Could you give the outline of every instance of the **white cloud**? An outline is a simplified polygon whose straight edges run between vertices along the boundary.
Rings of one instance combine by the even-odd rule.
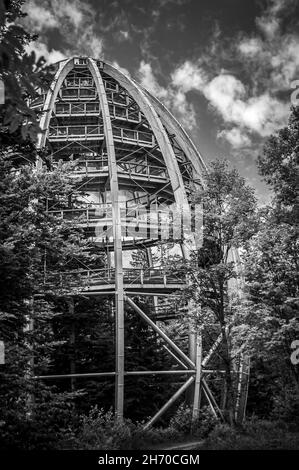
[[[229,74],[220,74],[204,85],[200,90],[213,106],[222,116],[227,121],[233,121],[240,118],[238,110],[242,102],[241,99],[245,94],[245,88],[241,81]]]
[[[281,16],[283,9],[295,1],[292,0],[269,0],[268,7],[256,21],[257,26],[256,35],[239,37],[228,51],[235,54],[234,59],[242,61],[242,78],[232,73],[220,72],[222,64],[216,59],[225,57],[226,52],[221,45],[221,38],[218,34],[213,40],[209,53],[209,61],[205,62],[202,58],[193,61],[189,59],[175,68],[171,74],[169,84],[161,84],[151,63],[141,60],[138,72],[141,84],[169,107],[184,126],[190,129],[197,125],[195,108],[188,93],[194,91],[205,97],[210,106],[223,119],[223,126],[218,133],[219,137],[224,138],[235,148],[247,146],[254,135],[265,137],[283,125],[289,112],[289,103],[282,102],[277,92],[290,88],[291,81],[299,77],[299,38],[297,34],[281,33]],[[96,34],[96,25],[94,13],[89,3],[76,0],[30,0],[27,5],[29,16],[27,21],[31,22],[32,30],[41,31],[40,42],[29,46],[52,62],[60,60],[66,56],[78,54],[93,56],[100,59],[103,52],[103,39]],[[47,44],[49,28],[63,36],[65,46],[63,51],[51,50]],[[123,25],[118,28],[118,35],[123,40],[130,40],[129,25]],[[120,67],[115,61],[114,65],[128,75],[128,70]]]
[[[234,149],[238,149],[249,146],[251,142],[251,141],[247,134],[236,127],[232,128],[233,129],[219,131],[217,135],[218,138],[222,138],[228,141]]]
[[[253,57],[261,53],[263,48],[262,41],[258,38],[244,38],[237,46],[239,50],[244,56]]]
[[[97,59],[102,56],[103,48],[103,40],[96,32],[96,26],[94,12],[90,4],[76,0],[39,0],[30,0],[23,9],[29,14],[23,21],[30,30],[34,32],[39,32],[39,40],[29,47],[32,49],[43,50],[45,56],[50,57],[51,62],[55,55],[60,58],[61,55],[89,55]],[[47,51],[50,48],[47,46],[49,39],[48,33],[50,29],[56,32],[63,37],[63,42],[64,46],[62,51]]]
[[[131,39],[129,32],[130,31],[126,31],[120,30],[119,33],[121,39],[123,40],[127,40]]]
[[[292,15],[292,6],[296,5],[296,0],[272,0],[263,15],[256,19],[259,32],[256,36],[251,38],[243,37],[237,45],[237,48],[243,57],[248,57],[252,59],[250,66],[253,75],[264,79],[268,84],[268,89],[273,93],[290,89],[290,83],[299,76],[299,36],[298,32],[282,32],[281,24],[282,12]]]
[[[271,78],[273,84],[276,90],[290,89],[290,83],[299,76],[299,36],[287,36],[280,41],[281,47],[276,50],[270,58],[270,63],[272,67]]]
[[[276,18],[262,17],[257,19],[257,25],[261,31],[266,37],[266,38],[270,39],[274,38],[277,33],[278,33],[280,26],[279,20]]]
[[[197,123],[196,118],[196,114],[193,105],[187,101],[185,93],[182,90],[172,91],[172,96],[168,101],[169,105],[177,116],[180,121],[182,125],[189,129],[195,128]]]
[[[244,36],[238,39],[227,52],[221,45],[221,38],[216,38],[211,48],[211,53],[206,61],[201,57],[195,61],[187,60],[173,71],[171,77],[171,84],[172,94],[176,89],[182,103],[187,102],[186,95],[189,91],[194,90],[203,95],[211,106],[222,119],[224,128],[218,132],[218,137],[224,138],[235,148],[240,148],[249,145],[254,136],[267,137],[285,124],[290,110],[290,103],[282,100],[278,92],[290,89],[291,82],[299,76],[299,36],[295,33],[281,33],[281,20],[282,12],[287,8],[296,3],[292,0],[270,0],[267,8],[261,16],[256,19],[257,29],[257,36]],[[217,72],[217,65],[220,70],[221,64],[217,57],[229,57],[232,61],[239,58],[242,65],[242,80],[238,77],[231,73]]]
[[[267,39],[273,39],[279,32],[281,23],[281,19],[280,14],[284,9],[289,8],[294,4],[294,0],[270,0],[268,6],[263,15],[262,15],[256,19],[257,26]]]
[[[173,72],[171,76],[172,80],[172,84],[176,87],[180,88],[185,93],[193,89],[199,89],[203,86],[205,79],[205,75],[203,71],[200,67],[188,60],[179,67]]]
[[[52,7],[54,11],[58,18],[68,18],[71,23],[77,28],[80,26],[83,20],[84,10],[82,2],[65,0],[52,0]]]
[[[30,0],[27,4],[25,4],[23,9],[28,15],[26,19],[30,24],[31,27],[34,31],[39,32],[45,29],[52,29],[58,27],[59,22],[52,12],[46,8],[42,5],[38,5],[34,0]]]
[[[102,55],[103,49],[103,39],[94,34],[92,25],[84,27],[81,32],[80,36],[75,44],[71,45],[70,43],[70,48],[68,51],[68,55],[74,55],[76,54],[81,55],[85,55],[90,56],[96,59],[100,59]]]
[[[82,22],[85,14],[89,12],[89,8],[83,5],[77,0],[51,0],[51,2],[44,0],[37,2],[37,0],[29,0],[29,2],[25,4],[23,9],[28,15],[26,18],[33,30],[41,32],[45,29],[52,29],[59,28],[64,23],[70,23],[74,28],[78,29]]]
[[[172,110],[185,126],[190,129],[196,126],[196,115],[194,107],[188,100],[187,93],[193,90],[202,94],[207,100],[210,105],[222,118],[225,125],[234,125],[233,129],[224,130],[220,135],[228,140],[234,148],[249,144],[249,135],[255,133],[262,137],[268,136],[281,126],[289,112],[289,106],[267,92],[256,95],[251,95],[242,82],[232,74],[221,73],[210,80],[198,64],[187,61],[174,70],[171,76],[171,82],[169,87],[163,87],[159,84],[150,64],[142,61],[139,70],[142,85],[165,103]]]
[[[263,93],[256,96],[249,96],[242,82],[229,74],[221,74],[214,78],[203,87],[202,91],[205,96],[222,117],[225,122],[229,123],[233,123],[244,129],[258,134],[263,137],[267,136],[277,129],[285,119],[289,112],[289,105],[282,102],[268,93]]]
[[[29,55],[33,50],[35,53],[37,58],[40,58],[42,55],[46,60],[48,64],[49,64],[57,62],[66,58],[66,56],[61,52],[54,49],[53,49],[49,51],[47,46],[45,43],[37,42],[33,42],[26,46],[25,50]]]
[[[152,67],[150,63],[146,63],[143,59],[140,64],[139,69],[140,84],[158,98],[165,98],[169,95],[168,94],[167,90],[161,86],[159,84],[153,72]]]
[[[220,137],[226,138],[235,148],[249,144],[249,137],[247,133],[252,134],[253,132],[263,137],[267,136],[281,126],[289,112],[289,105],[284,103],[268,92],[250,96],[250,90],[247,90],[242,81],[231,74],[226,73],[222,73],[210,79],[199,64],[186,61],[172,73],[172,87],[177,90],[173,94],[181,104],[180,107],[188,114],[188,110],[184,105],[186,102],[186,93],[192,90],[200,92],[208,101],[210,105],[222,118],[225,124],[234,125],[234,129],[229,129],[219,133]],[[195,116],[190,120],[195,123]]]
[[[196,126],[196,114],[193,105],[187,101],[186,93],[182,87],[174,85],[172,82],[169,87],[165,88],[159,84],[153,72],[151,64],[144,61],[141,61],[139,69],[140,84],[149,91],[156,97],[162,101],[169,109],[173,111],[176,116],[180,121],[182,125],[189,129],[191,129]]]
[[[252,59],[250,66],[252,74],[260,79],[263,78],[268,84],[268,89],[273,93],[290,89],[290,83],[299,76],[299,35],[295,33],[288,33],[282,34],[278,26],[274,35],[268,34],[264,37],[244,38],[237,44],[237,48],[243,57]],[[281,9],[283,4],[278,2],[274,4],[273,9],[268,11],[268,15],[262,17],[263,21],[270,25],[272,24],[272,20],[271,15],[275,6],[275,14],[280,11],[278,7]],[[279,22],[277,18],[277,24],[279,27]]]

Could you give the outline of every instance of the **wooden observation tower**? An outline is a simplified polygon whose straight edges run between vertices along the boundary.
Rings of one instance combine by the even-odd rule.
[[[75,57],[59,62],[53,82],[47,92],[31,105],[41,112],[40,126],[42,130],[38,143],[39,148],[48,147],[51,151],[52,162],[72,159],[76,164],[73,171],[73,177],[85,177],[84,190],[86,203],[79,210],[85,221],[86,235],[100,251],[105,251],[108,265],[103,269],[87,269],[83,274],[85,281],[81,292],[86,296],[109,296],[114,299],[116,360],[115,371],[97,374],[115,376],[115,410],[118,417],[123,419],[124,379],[125,375],[152,374],[176,374],[185,378],[184,383],[146,425],[151,425],[167,410],[178,397],[191,387],[193,396],[193,417],[197,415],[201,387],[215,414],[220,411],[204,376],[209,373],[208,363],[219,342],[203,358],[200,342],[191,330],[189,336],[189,354],[184,353],[163,331],[158,322],[168,320],[175,314],[167,309],[167,296],[183,287],[184,282],[161,264],[157,265],[152,261],[155,249],[171,242],[182,257],[188,257],[190,250],[201,240],[200,225],[196,230],[189,201],[190,190],[200,185],[206,168],[201,156],[184,130],[168,110],[146,90],[110,64],[87,57]],[[162,338],[169,353],[179,365],[179,369],[164,371],[126,371],[124,365],[124,323],[127,304]],[[144,312],[136,300],[136,296],[150,296],[156,314],[153,320]],[[130,264],[132,251],[141,250],[146,253],[147,267],[133,268]],[[51,211],[64,218],[71,217],[71,209],[55,209]],[[173,223],[174,218],[182,220],[182,214],[190,230]],[[83,374],[68,374],[73,378]]]

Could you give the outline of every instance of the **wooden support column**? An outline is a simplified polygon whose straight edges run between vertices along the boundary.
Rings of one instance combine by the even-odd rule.
[[[74,302],[73,298],[70,298],[68,302],[68,306],[70,318],[70,334],[69,338],[71,347],[73,350],[75,343],[75,335],[74,314]],[[72,356],[70,360],[70,374],[72,375],[71,380],[71,391],[73,392],[75,389],[75,384],[76,380],[73,376],[76,372],[76,367],[74,357]]]
[[[146,250],[148,265],[151,268],[153,268],[153,262],[151,248],[147,248]],[[158,296],[154,295],[153,298],[153,303],[155,311],[155,313],[157,312],[158,302]]]
[[[201,381],[202,359],[202,339],[201,335],[198,335],[197,339],[196,348],[196,363],[195,361],[196,369],[195,382],[194,391],[194,395],[192,415],[192,420],[193,422],[197,420],[199,415],[200,404],[201,396]]]
[[[193,363],[196,363],[197,345],[197,336],[195,327],[194,322],[190,320],[188,326],[188,341],[189,357]],[[194,402],[194,397],[195,391],[194,384],[192,384],[192,387],[189,387],[186,394],[186,401],[189,406],[193,406]],[[184,243],[180,243],[183,258],[186,260],[190,260],[190,253],[188,249]],[[192,305],[191,300],[188,303],[188,310],[190,310]]]
[[[108,102],[104,85],[100,72],[95,60],[88,58],[88,66],[95,83],[101,105],[108,158],[108,162],[112,210],[114,249],[115,285],[115,308],[116,364],[115,399],[115,411],[116,415],[119,420],[123,420],[124,394],[124,299],[123,276],[122,251],[121,226],[121,218],[118,181],[117,168],[112,127]]]
[[[26,324],[24,328],[25,333],[29,333],[33,331],[34,327],[34,321],[33,317],[34,307],[34,301],[32,296],[28,301],[29,310],[29,314],[26,319]],[[34,354],[31,342],[25,341],[31,354],[28,361],[27,369],[25,373],[25,378],[29,380],[33,378],[34,374]],[[26,417],[29,418],[31,417],[34,400],[34,395],[32,392],[28,392],[26,399]]]
[[[241,352],[239,360],[239,364],[237,376],[237,388],[236,392],[235,415],[235,421],[240,424],[244,422],[246,411],[246,406],[248,393],[249,373],[250,362],[249,357],[244,356]]]

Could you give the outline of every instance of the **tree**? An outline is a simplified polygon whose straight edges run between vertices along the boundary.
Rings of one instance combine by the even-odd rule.
[[[4,131],[3,126],[12,133],[19,129],[23,139],[30,138],[34,140],[39,130],[38,120],[38,116],[35,110],[30,107],[30,101],[38,96],[38,91],[46,86],[50,81],[54,71],[52,66],[45,66],[45,59],[41,56],[37,61],[34,51],[29,55],[25,54],[25,46],[31,41],[37,38],[26,31],[17,21],[26,15],[21,11],[25,0],[0,0],[0,78],[4,84],[5,90],[5,106],[0,106],[0,118],[2,122],[2,132]],[[7,133],[2,133],[2,142],[7,137]]]
[[[296,162],[298,158],[299,128],[299,108],[293,110],[287,126],[269,138],[265,145],[264,151],[258,162],[261,174],[273,190],[273,197],[270,205],[260,211],[258,233],[251,239],[246,256],[245,270],[247,290],[247,304],[240,319],[242,323],[239,327],[242,339],[251,351],[254,361],[254,367],[256,371],[255,410],[261,414],[276,412],[278,408],[282,417],[284,407],[289,419],[297,419],[299,406],[299,368],[290,361],[292,341],[299,338],[298,312],[299,298],[298,293],[299,282],[298,273],[298,215],[296,183]],[[263,397],[260,391],[264,388]]]
[[[2,366],[0,383],[2,435],[6,443],[12,436],[9,430],[16,430],[12,423],[22,425],[30,423],[32,419],[28,421],[28,412],[36,417],[45,397],[44,392],[48,388],[32,379],[32,359],[33,355],[37,370],[49,360],[53,360],[53,353],[58,347],[53,328],[46,325],[52,324],[56,316],[63,314],[54,309],[55,303],[67,293],[77,292],[72,286],[75,276],[69,275],[69,282],[65,282],[63,288],[56,280],[58,271],[71,269],[80,262],[96,263],[95,255],[90,256],[86,249],[86,244],[76,220],[68,221],[56,218],[46,210],[46,201],[50,199],[53,203],[66,201],[71,190],[74,198],[75,190],[68,166],[63,165],[50,173],[43,169],[38,171],[28,162],[34,155],[33,149],[25,142],[22,151],[18,142],[18,156],[24,157],[25,165],[13,163],[10,158],[15,146],[3,146],[0,156],[0,170],[1,178],[0,195],[1,201],[0,246],[1,272],[0,289],[1,293],[0,310],[0,334],[6,348],[6,364]],[[50,408],[60,395],[53,393]],[[29,399],[34,390],[35,404]],[[28,326],[34,321],[33,332]]]
[[[298,205],[297,201],[298,187],[297,173],[298,169],[299,137],[299,107],[292,109],[288,124],[274,135],[270,136],[265,145],[263,150],[263,154],[259,157],[258,162],[259,171],[261,175],[273,191],[272,209],[280,222],[285,222],[291,225],[298,222]]]
[[[226,162],[217,161],[211,164],[211,168],[205,177],[204,188],[194,195],[194,202],[203,204],[203,212],[204,238],[202,247],[192,255],[190,262],[179,261],[175,268],[176,270],[181,263],[188,274],[190,282],[184,294],[184,300],[192,300],[193,306],[193,311],[198,327],[204,331],[204,337],[212,339],[220,331],[222,338],[222,346],[219,352],[222,365],[225,369],[225,387],[223,408],[228,421],[233,424],[234,418],[234,392],[232,371],[233,361],[233,355],[229,330],[234,321],[234,309],[232,303],[232,299],[238,289],[236,282],[240,276],[236,266],[232,259],[233,250],[244,247],[256,229],[256,202],[253,189],[247,186],[243,178],[239,176],[236,170],[230,170]]]

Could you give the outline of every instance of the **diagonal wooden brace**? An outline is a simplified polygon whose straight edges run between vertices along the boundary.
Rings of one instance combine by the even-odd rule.
[[[189,369],[193,369],[195,372],[195,365],[193,361],[182,351],[149,317],[145,314],[141,308],[136,305],[134,301],[127,296],[125,296],[125,301],[140,315],[142,319],[152,327],[154,331],[156,331],[164,340],[176,353],[188,367]]]

